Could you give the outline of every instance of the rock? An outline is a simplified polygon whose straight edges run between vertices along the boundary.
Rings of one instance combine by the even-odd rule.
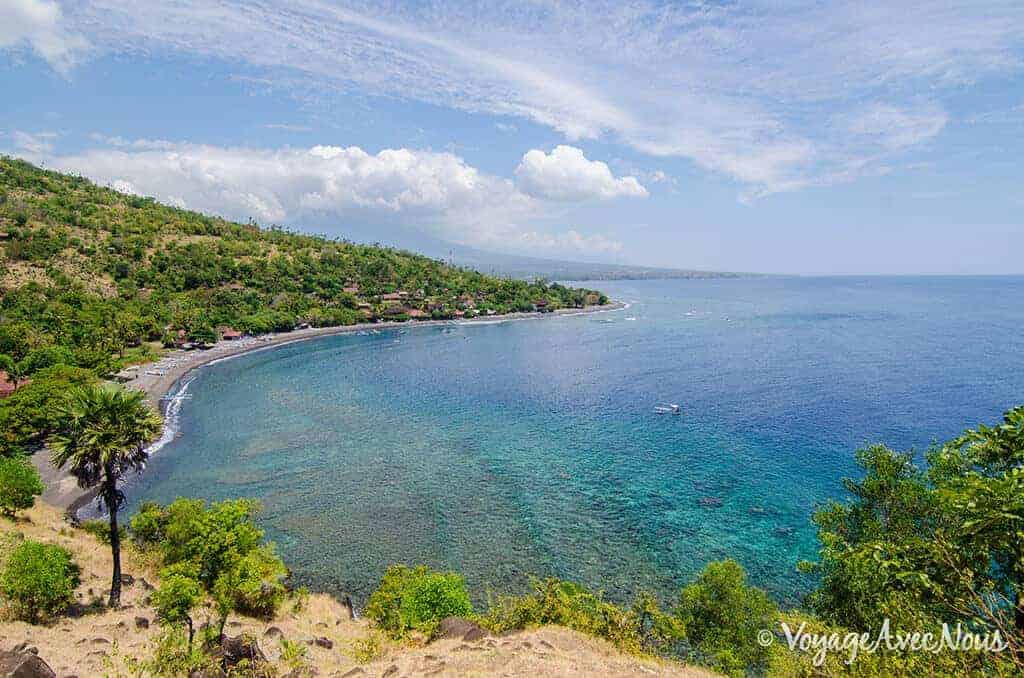
[[[472,642],[484,638],[488,635],[487,631],[476,624],[466,619],[457,617],[448,617],[441,621],[435,638],[456,639],[460,639],[467,642]]]
[[[390,665],[382,674],[382,678],[388,678],[391,676],[397,675],[399,672],[399,667],[395,664]]]
[[[365,671],[361,667],[356,667],[341,675],[341,678],[355,678],[356,676],[360,676],[365,675]]]
[[[55,672],[36,653],[28,652],[0,651],[0,676],[15,678],[56,678]]]
[[[264,632],[264,637],[273,638],[278,638],[283,636],[283,632],[279,627],[273,626],[269,626]]]
[[[267,664],[266,656],[261,651],[255,638],[245,634],[234,637],[224,636],[219,647],[214,648],[210,653],[210,657],[222,665],[224,669],[228,671],[243,660],[248,660],[250,667],[257,669]]]
[[[127,586],[134,586],[135,580],[133,576],[129,574],[121,574],[121,581],[122,585]]]
[[[146,579],[140,577],[139,582],[140,586],[146,591],[151,591],[155,590],[155,587],[149,583]]]
[[[329,650],[333,648],[333,641],[325,637],[317,637],[314,641],[315,645]]]
[[[13,653],[28,653],[38,655],[38,648],[29,644],[27,640],[13,647],[11,651]]]
[[[91,644],[96,645],[108,645],[112,642],[108,639],[103,637],[96,637],[91,640]]]
[[[134,620],[135,627],[138,629],[148,629],[150,624],[149,620],[146,617],[138,616]]]

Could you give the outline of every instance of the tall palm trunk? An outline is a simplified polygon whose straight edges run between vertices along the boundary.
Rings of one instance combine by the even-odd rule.
[[[113,608],[119,608],[120,602],[122,581],[121,566],[121,553],[120,536],[117,517],[118,507],[118,499],[116,491],[116,481],[111,480],[108,472],[107,489],[105,493],[105,502],[109,513],[110,539],[113,565],[112,570],[112,579],[108,607]]]

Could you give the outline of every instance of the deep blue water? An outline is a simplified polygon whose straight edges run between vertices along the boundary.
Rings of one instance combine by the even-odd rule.
[[[519,590],[531,574],[573,578],[622,600],[643,586],[667,599],[709,560],[733,556],[747,568],[753,581],[791,604],[813,583],[795,571],[796,563],[817,553],[810,515],[821,502],[842,495],[841,477],[856,473],[851,452],[868,442],[921,451],[1024,400],[1024,278],[762,278],[727,280],[608,282],[598,286],[631,306],[620,312],[483,325],[393,330],[374,336],[335,336],[243,356],[202,370],[190,385],[176,440],[158,452],[144,477],[128,489],[132,499],[257,497],[265,504],[260,520],[302,583],[364,599],[390,562],[422,563],[463,572],[477,593]],[[652,407],[666,401],[682,404],[683,416],[657,415]]]

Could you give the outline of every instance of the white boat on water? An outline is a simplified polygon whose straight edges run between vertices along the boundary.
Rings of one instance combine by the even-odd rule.
[[[658,414],[667,414],[680,415],[682,411],[680,405],[672,403],[655,406],[654,412]]]

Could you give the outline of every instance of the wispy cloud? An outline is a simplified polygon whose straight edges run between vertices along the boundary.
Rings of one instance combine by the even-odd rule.
[[[80,52],[87,47],[87,43],[81,36],[67,31],[63,25],[61,8],[58,3],[50,0],[4,0],[0,5],[0,50],[10,50],[29,49],[37,53],[59,72],[66,73],[78,58]]]
[[[134,0],[84,0],[66,9],[71,25],[106,50],[169,51],[217,57],[251,69],[277,85],[307,91],[325,86],[523,119],[551,127],[570,140],[599,139],[622,143],[650,156],[687,158],[701,168],[735,179],[749,196],[845,181],[884,170],[890,159],[940,134],[945,120],[942,97],[981,80],[1019,72],[1024,41],[1024,3],[1014,0],[951,3],[944,0],[753,3],[566,2],[562,3],[349,1],[332,4],[315,0],[244,2],[233,0],[181,0],[140,9]],[[891,135],[879,127],[887,121],[901,128]],[[933,93],[930,101],[919,100],[920,91]],[[849,123],[838,133],[836,120]]]

